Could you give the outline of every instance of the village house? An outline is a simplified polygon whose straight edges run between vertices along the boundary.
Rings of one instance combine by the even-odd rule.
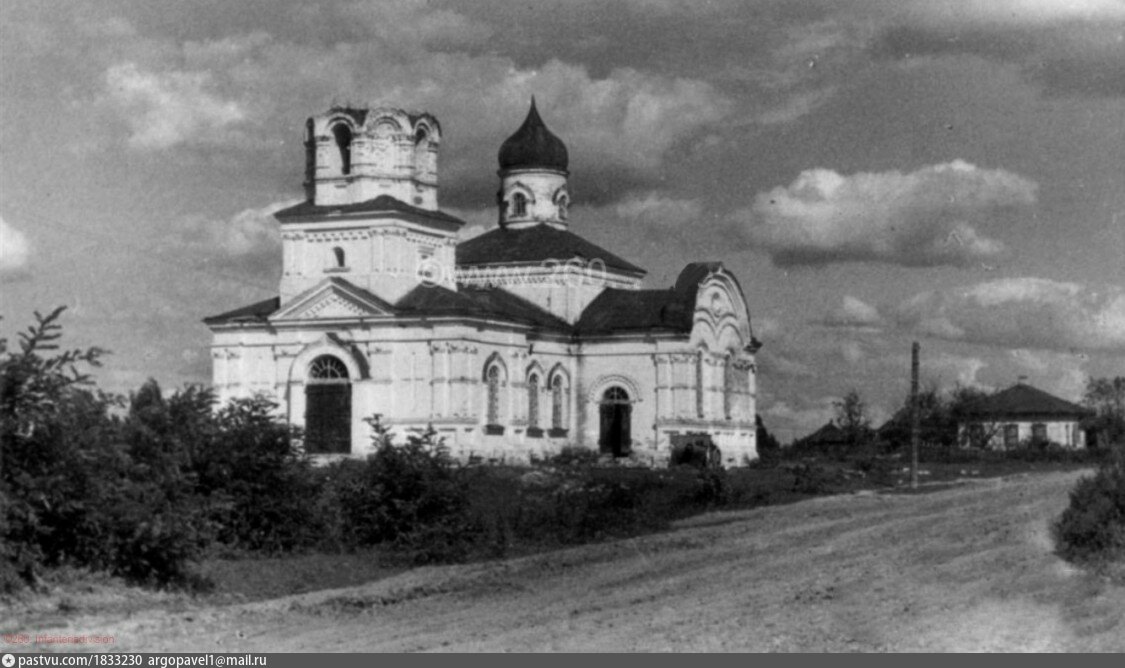
[[[570,444],[655,464],[667,462],[674,437],[709,435],[726,467],[756,460],[756,340],[739,280],[718,262],[689,263],[669,289],[644,289],[645,269],[571,232],[568,147],[546,127],[533,101],[523,125],[500,146],[497,225],[468,241],[458,238],[464,223],[438,206],[438,157],[443,130],[434,116],[389,108],[336,108],[307,120],[305,202],[276,213],[282,241],[282,276],[277,297],[204,319],[213,332],[213,383],[221,400],[263,394],[277,402],[287,421],[304,429],[304,448],[313,454],[361,456],[372,451],[372,431],[365,419],[377,414],[398,438],[433,427],[454,455],[468,460],[521,461],[547,456]]]
[[[958,424],[959,442],[966,446],[994,449],[1012,449],[1026,443],[1053,443],[1069,448],[1080,449],[1086,447],[1086,438],[1080,422],[1091,414],[1090,410],[1030,386],[1022,377],[1018,383],[1002,391],[966,406],[963,417]]]

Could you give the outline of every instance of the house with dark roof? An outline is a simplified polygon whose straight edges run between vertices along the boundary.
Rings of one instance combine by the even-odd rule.
[[[1088,409],[1028,385],[1022,377],[1017,384],[966,406],[958,423],[959,442],[967,446],[994,449],[1013,449],[1030,442],[1053,443],[1069,448],[1086,448],[1085,432],[1080,425],[1081,421],[1093,413]]]
[[[463,221],[439,208],[437,159],[443,131],[434,116],[388,108],[334,108],[306,122],[306,201],[276,213],[282,244],[279,295],[205,319],[213,334],[213,382],[221,400],[260,394],[271,396],[288,422],[304,428],[303,448],[317,455],[360,456],[372,451],[371,415],[400,436],[432,426],[455,455],[468,459],[515,461],[547,456],[567,445],[593,448],[608,456],[667,462],[674,437],[706,433],[720,449],[724,465],[741,465],[756,459],[756,340],[740,283],[728,269],[715,262],[688,263],[671,288],[644,288],[645,269],[570,231],[569,153],[565,144],[546,127],[533,100],[525,121],[499,148],[498,224],[478,237],[460,239]]]

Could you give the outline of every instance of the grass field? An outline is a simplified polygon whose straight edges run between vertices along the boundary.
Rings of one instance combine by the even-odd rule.
[[[292,574],[355,569],[355,577],[377,577],[369,583],[230,604],[230,592],[193,598],[143,592],[132,608],[72,600],[66,612],[24,609],[19,625],[24,632],[112,633],[117,651],[557,651],[561,650],[834,651],[973,650],[1016,651],[1125,651],[1125,587],[1075,569],[1054,555],[1048,527],[1065,506],[1079,471],[1056,471],[930,485],[931,493],[912,495],[876,493],[842,494],[759,508],[707,513],[682,520],[668,531],[513,558],[385,572],[365,571],[349,558],[319,563],[293,558],[273,564]],[[243,583],[263,594],[271,585]],[[229,572],[231,587],[243,578]]]

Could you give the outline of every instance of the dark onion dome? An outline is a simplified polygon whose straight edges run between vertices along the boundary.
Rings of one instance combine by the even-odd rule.
[[[544,168],[566,172],[568,165],[568,152],[564,143],[546,128],[537,110],[534,98],[532,98],[530,110],[525,120],[518,130],[503,143],[498,154],[498,159],[501,170]]]

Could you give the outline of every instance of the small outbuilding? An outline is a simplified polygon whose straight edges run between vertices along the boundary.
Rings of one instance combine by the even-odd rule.
[[[1033,443],[1054,443],[1068,448],[1077,449],[1086,448],[1085,433],[1080,424],[1083,419],[1093,414],[1091,410],[1079,405],[1065,400],[1033,387],[1021,379],[1018,383],[1007,389],[966,406],[958,427],[959,442],[970,447],[1006,450]]]

